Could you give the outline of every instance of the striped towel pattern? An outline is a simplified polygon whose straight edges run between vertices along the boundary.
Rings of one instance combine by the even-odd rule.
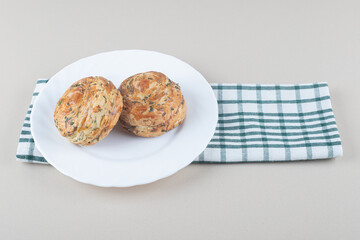
[[[20,135],[16,156],[16,160],[20,161],[32,163],[39,163],[48,164],[47,162],[40,152],[36,147],[31,132],[30,120],[33,104],[35,100],[39,93],[48,81],[48,79],[38,79],[36,85],[35,90],[34,90],[30,105],[26,114]]]
[[[305,160],[332,158],[342,156],[342,146],[330,100],[328,83],[314,83],[312,84],[288,85],[230,84],[213,84],[212,87],[218,99],[219,113],[219,119],[215,134],[210,143],[201,155],[194,160],[197,162],[219,162],[223,163],[234,162],[259,162]]]
[[[323,159],[342,156],[342,145],[331,105],[329,91],[327,83],[315,83],[311,84],[281,85],[239,84],[211,84],[218,101],[219,111],[219,119],[215,134],[206,149],[195,159],[193,163],[225,163],[248,162],[266,162]],[[36,147],[31,134],[30,121],[32,105],[41,90],[48,80],[40,79],[37,83],[29,109],[26,116],[20,136],[16,158],[20,161],[35,163],[47,163]]]

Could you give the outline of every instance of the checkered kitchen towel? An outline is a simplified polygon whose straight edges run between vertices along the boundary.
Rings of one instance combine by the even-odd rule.
[[[228,84],[211,84],[218,100],[219,112],[219,119],[215,134],[207,147],[194,161],[199,163],[203,162],[220,163],[249,162],[265,162],[322,159],[342,156],[342,146],[331,105],[328,87],[327,83],[316,83],[312,84],[280,85]],[[37,83],[29,109],[27,113],[21,133],[16,158],[21,161],[37,163],[47,163],[36,147],[31,134],[30,121],[32,105],[42,87],[47,83],[48,79],[39,79]]]

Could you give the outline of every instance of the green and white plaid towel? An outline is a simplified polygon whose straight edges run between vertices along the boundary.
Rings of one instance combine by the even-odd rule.
[[[224,84],[211,84],[218,100],[219,112],[219,119],[215,134],[208,146],[193,162],[227,163],[242,162],[265,162],[322,159],[342,156],[342,146],[332,109],[327,83],[316,83],[312,84],[286,85]],[[36,163],[47,163],[35,145],[31,134],[30,121],[32,105],[41,90],[48,80],[40,79],[37,83],[30,106],[25,119],[21,133],[16,158],[20,161]]]

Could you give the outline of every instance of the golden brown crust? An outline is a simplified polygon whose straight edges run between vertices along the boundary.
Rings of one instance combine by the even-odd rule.
[[[132,76],[123,81],[119,89],[124,99],[124,108],[120,117],[120,124],[125,130],[136,135],[144,137],[153,137],[161,135],[179,126],[184,120],[186,113],[186,105],[182,94],[179,85],[173,82],[166,76],[163,73],[150,71],[150,72],[140,73]]]
[[[70,142],[83,146],[92,145],[105,138],[118,121],[123,105],[121,93],[116,88],[112,82],[102,77],[88,77],[78,81],[71,85],[59,100],[55,108],[54,117],[55,124],[62,136],[66,137]]]

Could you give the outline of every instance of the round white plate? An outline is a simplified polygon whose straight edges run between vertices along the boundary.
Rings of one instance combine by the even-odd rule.
[[[218,113],[217,102],[213,91],[211,87],[202,75],[188,64],[174,57],[156,52],[140,50],[124,50],[103,53],[88,57],[75,62],[66,67],[52,77],[40,93],[34,104],[31,119],[31,129],[36,145],[47,161],[62,173],[84,183],[107,187],[125,187],[152,182],[170,175],[190,164],[206,147],[214,133],[217,121]],[[90,76],[102,76],[110,80],[118,87],[124,79],[134,74],[148,71],[158,71],[164,73],[172,80],[179,83],[187,105],[186,119],[179,127],[159,137],[153,138],[143,138],[124,133],[119,126],[115,127],[106,138],[93,146],[81,147],[71,143],[60,135],[54,124],[53,115],[57,101],[71,84],[82,78]]]

